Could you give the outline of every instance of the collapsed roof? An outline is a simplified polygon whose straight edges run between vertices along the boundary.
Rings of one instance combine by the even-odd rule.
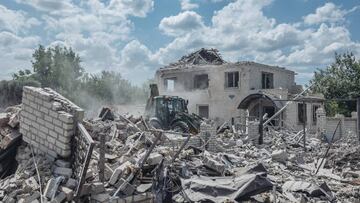
[[[220,65],[225,63],[227,62],[223,60],[218,50],[216,49],[209,49],[201,48],[201,49],[190,54],[182,57],[178,62],[170,64],[170,66],[187,65]]]

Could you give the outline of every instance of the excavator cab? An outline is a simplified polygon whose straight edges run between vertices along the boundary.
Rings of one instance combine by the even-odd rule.
[[[150,95],[150,97],[147,102],[145,116],[151,126],[158,129],[173,130],[178,132],[191,133],[198,133],[200,125],[201,118],[193,114],[191,116],[188,112],[188,101],[182,98],[175,96],[156,95],[158,93],[156,84],[155,86],[150,85],[151,93],[155,93],[155,95]],[[157,89],[151,89],[155,87]]]

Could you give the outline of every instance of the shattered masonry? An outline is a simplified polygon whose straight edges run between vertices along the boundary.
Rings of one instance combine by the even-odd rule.
[[[21,120],[20,132],[23,134],[23,140],[35,147],[34,148],[44,152],[54,157],[58,155],[62,157],[67,157],[71,155],[71,140],[75,132],[75,126],[77,122],[82,120],[85,112],[79,107],[75,105],[54,91],[48,88],[45,89],[32,87],[24,87],[22,103]]]

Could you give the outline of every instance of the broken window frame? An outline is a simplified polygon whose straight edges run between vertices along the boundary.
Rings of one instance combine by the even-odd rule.
[[[171,92],[175,91],[176,87],[176,82],[177,78],[176,77],[172,77],[170,78],[164,78],[164,87],[165,91],[170,92]],[[173,84],[171,89],[169,89],[169,81],[173,81],[172,85]]]
[[[204,89],[208,89],[209,85],[209,79],[208,74],[198,74],[194,76],[194,89],[200,90]],[[204,78],[200,78],[203,77],[206,76],[206,79]],[[206,81],[202,81],[202,80],[206,80]]]
[[[208,119],[210,115],[210,108],[208,104],[198,104],[197,107],[197,113],[200,117]],[[207,116],[202,116],[200,113],[200,108],[202,107],[206,107],[207,109]]]
[[[261,81],[261,85],[262,89],[273,89],[274,87],[274,74],[269,72],[262,72]]]
[[[317,117],[316,112],[319,107],[320,109],[320,105],[316,104],[314,105],[312,105],[312,120],[313,124],[316,124],[317,122]]]
[[[297,108],[298,111],[297,112],[298,123],[300,124],[304,124],[304,121],[306,124],[307,120],[307,104],[305,103],[306,104],[302,103],[298,103]],[[303,104],[304,106],[305,104],[305,110],[304,108]]]
[[[240,79],[240,75],[239,71],[231,71],[229,72],[225,72],[225,88],[239,88]],[[231,77],[231,81],[230,79]]]

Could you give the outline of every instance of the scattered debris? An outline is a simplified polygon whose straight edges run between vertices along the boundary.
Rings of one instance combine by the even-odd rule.
[[[5,202],[117,202],[145,201],[168,202],[314,202],[326,201],[353,202],[360,200],[360,150],[354,136],[346,136],[332,143],[330,149],[328,143],[315,136],[309,136],[305,143],[306,153],[298,142],[300,133],[286,129],[268,129],[264,135],[264,144],[260,146],[253,142],[253,137],[230,128],[218,133],[212,123],[203,124],[198,135],[152,129],[147,126],[143,119],[129,115],[119,115],[109,108],[104,108],[100,117],[83,121],[78,127],[84,126],[78,131],[85,131],[94,143],[92,151],[82,142],[72,150],[80,154],[75,164],[71,157],[51,156],[41,151],[34,150],[32,145],[22,141],[18,128],[22,121],[17,117],[22,106],[17,106],[6,112],[0,114],[0,157],[2,169],[0,184],[0,201]],[[326,151],[327,157],[322,156]],[[12,161],[9,157],[16,157]]]

